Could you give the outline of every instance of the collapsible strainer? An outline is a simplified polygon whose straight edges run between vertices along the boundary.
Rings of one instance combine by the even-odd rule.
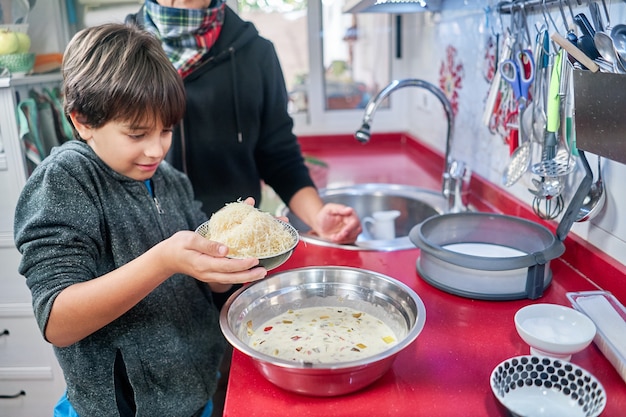
[[[470,298],[491,300],[538,299],[551,282],[550,261],[562,255],[565,250],[563,242],[578,214],[581,206],[591,187],[593,176],[583,152],[579,151],[586,174],[569,204],[555,234],[543,225],[518,217],[492,213],[470,212],[442,214],[430,217],[412,228],[408,238],[421,250],[416,265],[420,277],[433,286],[449,293]]]

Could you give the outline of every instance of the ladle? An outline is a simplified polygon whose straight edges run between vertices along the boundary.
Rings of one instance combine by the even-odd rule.
[[[598,178],[595,183],[592,184],[588,194],[584,199],[576,219],[576,222],[583,222],[591,219],[597,215],[604,205],[606,200],[606,195],[602,178],[601,165],[601,157],[598,155]]]

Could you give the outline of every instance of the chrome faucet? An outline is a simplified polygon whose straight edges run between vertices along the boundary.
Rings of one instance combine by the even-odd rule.
[[[419,79],[403,79],[401,80],[394,80],[369,101],[365,109],[362,125],[355,133],[355,138],[362,143],[366,143],[370,140],[371,134],[370,129],[374,114],[380,103],[394,91],[406,87],[416,87],[425,89],[435,95],[442,105],[447,117],[447,130],[445,156],[444,167],[442,178],[442,193],[448,204],[448,212],[458,212],[468,210],[463,201],[462,194],[466,189],[464,181],[469,175],[469,171],[464,162],[453,160],[451,155],[452,147],[452,135],[454,123],[454,115],[451,104],[441,89],[430,83]]]

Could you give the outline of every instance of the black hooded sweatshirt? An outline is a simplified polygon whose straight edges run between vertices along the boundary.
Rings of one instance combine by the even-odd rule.
[[[172,147],[168,159],[175,167],[187,173],[191,180],[196,198],[203,203],[203,209],[209,216],[227,203],[252,196],[259,205],[261,194],[261,180],[270,185],[287,205],[297,190],[313,185],[296,137],[292,132],[293,122],[287,111],[288,96],[281,67],[273,44],[260,36],[253,24],[244,21],[227,6],[222,30],[215,44],[204,58],[203,63],[184,79],[187,96],[187,107],[183,122],[175,129]],[[143,11],[127,17],[127,21],[143,25]]]

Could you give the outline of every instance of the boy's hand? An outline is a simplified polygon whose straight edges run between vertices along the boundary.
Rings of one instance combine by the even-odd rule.
[[[262,267],[254,268],[260,262],[255,258],[238,259],[226,258],[229,249],[221,243],[209,240],[192,231],[180,231],[158,245],[163,245],[163,268],[171,272],[171,274],[178,273],[189,275],[201,281],[209,283],[231,284],[252,282],[264,278],[268,272]],[[215,289],[219,291],[219,286]]]

